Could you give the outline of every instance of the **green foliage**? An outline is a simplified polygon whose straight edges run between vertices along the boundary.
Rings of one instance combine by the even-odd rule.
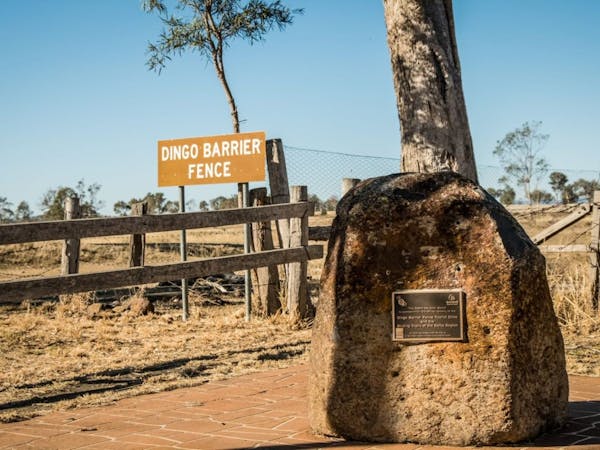
[[[239,121],[237,108],[226,77],[222,51],[235,39],[243,39],[252,43],[263,40],[266,33],[276,27],[281,30],[292,23],[294,14],[299,14],[303,10],[292,10],[282,4],[280,0],[269,2],[262,0],[241,1],[237,0],[177,0],[174,14],[169,13],[166,3],[161,0],[143,0],[142,6],[145,12],[157,14],[164,26],[157,42],[149,44],[147,65],[149,69],[160,73],[174,55],[180,55],[187,51],[197,52],[212,62],[227,97],[231,110],[234,132],[239,132]]]
[[[8,201],[6,197],[0,197],[0,223],[6,223],[16,221],[18,222],[23,221],[27,221],[31,219],[32,213],[28,203],[22,200],[13,211],[12,207],[12,203]]]
[[[550,181],[549,183],[556,196],[556,199],[559,200],[562,193],[568,181],[568,179],[566,175],[560,172],[554,172],[550,173],[549,177]]]
[[[209,205],[207,201],[206,200],[202,200],[201,202],[200,200],[198,207],[200,212],[205,212],[209,210]]]
[[[326,214],[327,210],[324,205],[322,200],[315,194],[313,194],[309,196],[308,201],[314,203],[315,207],[315,211],[319,212],[323,215]]]
[[[552,190],[554,191],[557,202],[569,203],[564,201],[565,199],[565,189],[567,185],[568,179],[566,175],[560,172],[554,172],[550,173],[549,178],[550,179],[549,183]]]
[[[549,183],[552,189],[555,193],[556,200],[559,202],[564,204],[577,202],[579,196],[576,193],[573,184],[568,184],[568,177],[561,172],[552,172],[549,177],[550,178]]]
[[[185,202],[185,211],[187,212],[193,212],[196,206],[196,202],[194,199],[190,199]]]
[[[229,197],[219,196],[215,198],[210,200],[210,206],[212,210],[232,209],[238,207],[238,200],[237,195],[233,195]]]
[[[31,219],[32,215],[32,213],[30,207],[28,203],[24,201],[21,201],[15,210],[15,220],[18,221],[27,221]]]
[[[591,202],[593,199],[593,195],[594,191],[600,190],[600,182],[596,180],[586,180],[581,178],[576,181],[572,184],[572,188],[574,193],[578,199],[585,199],[586,202]]]
[[[47,220],[64,220],[64,203],[67,198],[79,197],[81,217],[97,217],[99,214],[99,209],[103,207],[103,202],[97,199],[97,194],[101,188],[100,184],[96,183],[86,186],[83,179],[77,182],[75,188],[60,186],[55,189],[49,189],[44,195],[41,202],[42,213],[42,217]]]
[[[555,193],[557,199],[564,204],[569,203],[574,203],[579,201],[592,202],[594,191],[600,190],[600,182],[596,180],[586,180],[581,178],[572,183],[568,184],[568,179],[566,175],[560,172],[552,172],[550,175],[550,181],[549,183]]]
[[[131,210],[131,204],[128,202],[122,201],[117,201],[113,206],[113,210],[116,215],[121,216],[127,216]]]
[[[179,202],[168,200],[162,192],[149,193],[142,198],[132,198],[127,202],[120,200],[113,205],[113,209],[116,215],[123,216],[129,215],[131,210],[131,206],[135,203],[145,202],[147,205],[147,210],[148,214],[155,214],[174,213],[179,211]]]
[[[541,152],[550,135],[540,133],[541,122],[526,122],[520,127],[511,132],[507,133],[503,139],[497,143],[494,153],[500,160],[506,173],[507,178],[514,182],[523,189],[525,197],[531,205],[533,201],[532,196],[532,191],[537,190],[537,185],[540,179],[547,173],[549,166],[545,159],[541,156]]]
[[[146,202],[148,214],[155,214],[174,213],[179,211],[179,202],[168,200],[162,192],[148,193],[142,198],[133,198],[127,202],[121,200],[115,203],[113,208],[116,215],[125,216],[130,215],[131,207],[134,203]],[[238,208],[237,195],[233,195],[229,197],[221,196],[212,199],[208,202],[203,200],[198,203],[198,210],[201,212],[209,211],[209,209],[216,210]],[[186,208],[191,211],[195,208],[195,201],[189,200],[186,204]]]
[[[8,202],[7,198],[5,197],[0,197],[0,223],[10,222],[12,219],[14,215],[14,213],[12,209],[12,203]]]
[[[504,187],[496,189],[494,188],[488,188],[487,191],[500,202],[505,205],[509,205],[514,203],[516,196],[515,190],[506,184]]]
[[[174,54],[181,55],[185,50],[195,51],[215,61],[233,39],[240,38],[253,43],[264,39],[264,35],[276,26],[281,30],[293,22],[293,15],[302,10],[291,10],[283,5],[279,0],[270,3],[260,0],[252,0],[248,2],[241,2],[237,0],[178,0],[176,7],[179,15],[169,14],[165,2],[158,0],[143,0],[143,9],[149,13],[157,13],[165,27],[156,44],[149,44],[148,50],[149,56],[147,64],[151,70],[161,71]]]
[[[503,176],[497,181],[500,183],[501,187],[497,189],[493,188],[489,188],[488,192],[493,196],[500,202],[505,205],[509,205],[514,203],[516,198],[516,193],[513,188],[509,184],[509,180],[507,176]]]
[[[531,202],[535,204],[546,204],[551,203],[554,198],[551,194],[547,192],[542,190],[536,189],[531,192],[530,195]]]
[[[326,200],[323,203],[324,208],[328,211],[335,211],[336,207],[337,207],[338,199],[336,196],[332,195]]]

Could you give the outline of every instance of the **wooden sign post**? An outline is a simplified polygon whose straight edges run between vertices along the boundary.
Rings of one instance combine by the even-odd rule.
[[[264,131],[224,135],[166,140],[158,141],[157,155],[158,163],[158,187],[178,186],[180,195],[180,212],[185,212],[185,195],[184,186],[205,184],[236,183],[242,188],[243,207],[248,207],[248,182],[253,181],[265,181],[266,140]],[[247,269],[245,279],[246,320],[250,319],[251,310],[250,287],[250,273]],[[182,278],[182,298],[183,320],[187,320],[188,315],[187,288],[187,280]],[[244,229],[244,252],[249,253],[251,236],[248,223]],[[185,230],[181,230],[181,260],[186,261],[187,255]]]

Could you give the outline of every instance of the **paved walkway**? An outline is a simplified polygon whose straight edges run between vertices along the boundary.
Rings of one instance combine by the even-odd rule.
[[[310,433],[307,420],[306,389],[308,370],[306,366],[297,366],[286,369],[259,373],[189,388],[121,400],[110,406],[78,409],[55,413],[23,422],[0,425],[0,448],[76,449],[228,449],[265,448],[281,450],[292,449],[394,449],[401,450],[450,449],[453,447],[422,446],[410,444],[394,444],[378,445],[348,442],[316,437]],[[570,378],[571,396],[569,423],[561,433],[541,436],[533,443],[522,444],[515,448],[558,449],[569,447],[578,450],[600,450],[600,378],[574,377]]]

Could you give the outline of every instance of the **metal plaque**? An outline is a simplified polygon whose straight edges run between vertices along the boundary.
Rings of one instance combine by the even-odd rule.
[[[392,296],[393,340],[406,342],[419,341],[423,342],[432,341],[466,341],[466,318],[465,313],[466,293],[460,289],[425,289],[423,290],[405,290],[393,292]]]

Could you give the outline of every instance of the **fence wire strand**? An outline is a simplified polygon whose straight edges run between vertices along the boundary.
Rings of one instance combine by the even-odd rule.
[[[400,158],[395,158],[332,152],[284,145],[284,148],[289,181],[290,185],[308,185],[309,194],[316,194],[322,201],[332,197],[340,199],[342,178],[349,178],[363,179],[391,174],[400,172]],[[504,169],[498,166],[486,165],[477,165],[479,184],[486,189],[499,187],[498,179],[505,175]],[[600,170],[548,169],[547,175],[554,171],[564,173],[571,182],[581,178],[589,180],[600,180]],[[537,187],[548,192],[552,192],[547,182],[543,178]]]

